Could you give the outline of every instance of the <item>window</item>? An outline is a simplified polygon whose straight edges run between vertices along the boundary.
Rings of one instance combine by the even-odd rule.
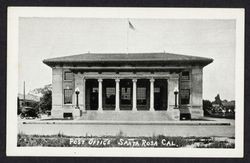
[[[144,87],[138,87],[137,90],[137,104],[140,105],[146,105],[146,88]]]
[[[65,89],[64,92],[64,104],[72,104],[72,100],[73,90],[71,89]]]
[[[72,113],[64,113],[63,116],[65,118],[71,118],[72,120],[73,116]]]
[[[189,71],[183,71],[181,74],[181,80],[189,80],[190,79],[190,75]]]
[[[73,80],[73,73],[71,72],[64,72],[64,80]]]
[[[130,87],[122,87],[121,90],[121,104],[131,104],[132,100],[131,102],[131,92],[132,94],[131,89]]]
[[[181,104],[189,104],[190,98],[190,90],[188,89],[181,89],[180,94]]]
[[[99,88],[97,87],[93,87],[92,89],[92,93],[98,93]]]
[[[159,87],[155,87],[154,89],[154,93],[160,93],[160,88]]]
[[[106,102],[105,100],[106,104],[110,104],[111,105],[115,104],[115,88],[113,87],[107,87],[106,90],[106,100],[105,98]]]

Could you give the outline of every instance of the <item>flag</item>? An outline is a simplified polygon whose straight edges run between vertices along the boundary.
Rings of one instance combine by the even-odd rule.
[[[129,21],[128,20],[129,26],[129,28],[133,30],[135,30],[135,28],[131,22]]]

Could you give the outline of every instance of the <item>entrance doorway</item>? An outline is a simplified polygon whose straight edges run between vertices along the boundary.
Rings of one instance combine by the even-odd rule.
[[[98,81],[95,79],[87,79],[86,82],[86,110],[98,110]]]
[[[103,82],[103,110],[115,110],[115,98],[116,94],[114,93],[116,93],[115,86],[116,86],[115,84],[115,80],[113,79],[104,79]]]
[[[168,93],[167,86],[167,80],[165,79],[156,79],[154,85],[154,106],[155,110],[167,110],[167,91]]]
[[[149,110],[150,104],[149,98],[150,96],[150,83],[148,79],[138,79],[137,82],[137,109],[138,111],[143,110],[141,111]]]
[[[124,79],[120,80],[120,106],[121,104],[120,110],[132,110],[132,80],[130,79]]]

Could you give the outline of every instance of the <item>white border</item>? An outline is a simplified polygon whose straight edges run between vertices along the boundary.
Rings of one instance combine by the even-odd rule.
[[[8,156],[106,156],[117,157],[121,156],[140,157],[232,157],[243,157],[243,141],[244,135],[243,131],[244,123],[244,73],[244,16],[245,12],[244,9],[227,9],[185,8],[104,8],[76,7],[72,8],[68,7],[8,7],[8,16],[7,59],[7,128],[7,136],[6,152]],[[104,148],[89,148],[69,147],[65,148],[51,147],[17,147],[17,118],[13,116],[16,111],[16,97],[18,90],[18,33],[19,25],[18,21],[19,17],[77,17],[82,18],[86,17],[91,18],[140,18],[185,19],[236,19],[236,66],[235,70],[236,76],[235,80],[236,108],[237,107],[235,125],[236,129],[235,136],[235,149],[219,149],[173,148]]]

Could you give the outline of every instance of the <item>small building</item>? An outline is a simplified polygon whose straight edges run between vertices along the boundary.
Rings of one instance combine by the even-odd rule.
[[[52,108],[51,115],[55,118],[63,118],[69,116],[80,119],[87,120],[126,121],[154,121],[179,120],[181,115],[188,115],[193,119],[198,119],[203,117],[202,99],[202,85],[203,67],[211,63],[214,59],[166,53],[121,53],[115,54],[93,53],[85,53],[87,54],[74,55],[49,59],[45,59],[43,62],[52,68]]]
[[[24,97],[24,95],[19,93],[17,99],[18,114],[20,112],[21,108],[26,107],[34,107],[36,104],[37,106],[40,101],[40,97],[30,94],[26,94]]]
[[[34,104],[38,103],[40,101],[40,97],[30,94],[26,94],[24,98],[24,95],[19,93],[18,96],[18,100],[19,104],[18,102],[19,107],[28,106],[32,106]]]

